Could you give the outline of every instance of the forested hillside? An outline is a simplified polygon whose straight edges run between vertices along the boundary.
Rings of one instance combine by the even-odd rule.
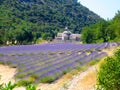
[[[120,42],[120,11],[118,11],[115,16],[112,20],[107,20],[109,21],[102,20],[99,22],[95,24],[88,27],[85,27],[82,31],[82,41],[85,43],[94,43],[109,42]]]
[[[5,45],[7,41],[11,42],[12,43],[16,42],[16,44],[26,44],[35,43],[38,38],[41,38],[47,40],[52,40],[55,36],[57,32],[62,31],[67,25],[71,31],[75,33],[81,33],[82,27],[91,25],[92,24],[96,23],[96,22],[101,20],[101,18],[97,15],[91,11],[87,8],[83,6],[75,0],[0,0],[0,43],[1,45]]]

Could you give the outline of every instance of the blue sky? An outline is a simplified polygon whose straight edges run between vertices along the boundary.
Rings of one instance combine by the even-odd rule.
[[[94,12],[100,16],[101,17],[107,20],[107,19],[111,19],[115,16],[115,12],[116,14],[119,9],[120,12],[120,0],[78,0],[82,5],[88,8],[90,8],[88,9]]]

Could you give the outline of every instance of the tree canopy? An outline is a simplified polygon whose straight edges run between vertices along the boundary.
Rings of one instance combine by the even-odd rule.
[[[25,44],[34,43],[38,38],[42,38],[47,40],[52,39],[54,38],[57,32],[62,31],[67,25],[71,31],[75,33],[81,33],[82,27],[87,26],[88,26],[95,23],[101,19],[100,17],[91,11],[87,8],[83,6],[75,0],[0,0],[0,44],[6,44],[7,41],[12,42],[13,42],[16,40],[17,40],[17,44]]]
[[[115,42],[120,41],[120,13],[118,10],[118,12],[112,20],[107,20],[109,21],[102,20],[97,23],[92,25],[88,27],[84,27],[82,31],[82,41],[85,43],[94,43],[109,42]]]

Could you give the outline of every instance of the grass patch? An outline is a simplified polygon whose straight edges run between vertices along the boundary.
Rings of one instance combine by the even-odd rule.
[[[16,56],[22,56],[26,54],[24,54],[16,54]]]
[[[4,54],[0,54],[0,56],[4,56]]]
[[[0,61],[0,64],[8,66],[10,66],[12,63],[9,61],[3,62],[5,61],[1,62],[3,61]]]
[[[70,70],[63,70],[62,72],[62,76],[63,75],[67,74]]]
[[[32,81],[28,80],[21,80],[17,82],[17,86],[19,87],[20,86],[27,86],[33,83]]]
[[[38,79],[39,75],[35,74],[33,74],[30,76],[30,80],[34,82],[34,81]]]
[[[52,55],[57,54],[54,52],[51,52],[47,54]]]
[[[90,49],[85,52],[91,53],[95,50],[94,49]]]
[[[77,68],[71,71],[70,74],[74,75],[79,74],[77,73],[85,70],[89,67],[87,65],[83,65],[83,66]]]
[[[20,74],[15,76],[17,77],[15,78],[22,78],[27,75],[25,74]]]
[[[54,80],[54,78],[50,77],[45,77],[41,79],[40,82],[41,83],[52,83]]]
[[[25,68],[18,68],[18,72],[22,72],[24,69]]]
[[[36,90],[36,86],[34,85],[29,84],[31,85],[26,86],[26,90]]]
[[[88,64],[90,66],[97,64],[100,60],[98,59],[93,59],[95,60],[91,60]]]
[[[8,61],[4,64],[9,65],[13,64],[9,61]]]
[[[77,68],[78,71],[83,71],[87,69],[87,65],[83,65],[83,66]]]
[[[99,52],[102,52],[102,50],[100,49],[96,50]]]
[[[64,83],[63,86],[64,89],[68,89],[68,87],[67,83]]]
[[[82,65],[82,66],[75,69],[70,72],[73,76],[74,75],[81,71],[87,70],[88,67],[89,69],[89,67],[94,65],[98,63],[100,60],[101,59],[94,59],[96,60],[92,60],[84,65]],[[82,63],[83,62],[79,62],[80,66]]]
[[[13,68],[17,68],[17,65],[15,64],[10,64],[10,67]]]
[[[16,56],[18,54],[8,54],[8,56]]]
[[[79,62],[80,65],[84,63],[80,61]]]
[[[65,53],[63,52],[57,52],[57,54],[61,55]]]
[[[4,65],[4,62],[0,62],[0,64]]]

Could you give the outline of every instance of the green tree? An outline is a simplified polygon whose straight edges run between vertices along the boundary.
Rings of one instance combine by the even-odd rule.
[[[113,19],[108,21],[102,20],[99,22],[95,24],[88,27],[83,28],[82,33],[82,39],[83,43],[92,43],[107,42],[114,42],[118,41],[116,42],[120,41],[120,11],[118,11],[118,13],[116,15]]]
[[[97,43],[102,42],[100,38],[102,37],[102,34],[99,29],[99,25],[98,27],[99,24],[96,24],[92,25],[88,27],[83,28],[82,35],[82,39],[83,43]]]
[[[19,42],[16,44],[29,44],[33,42],[36,42],[37,39],[42,37],[43,38],[47,40],[51,40],[54,39],[56,34],[61,30],[65,28],[65,26],[68,26],[71,31],[75,33],[81,33],[82,27],[87,26],[88,26],[97,22],[102,19],[99,16],[92,12],[87,8],[83,6],[75,0],[44,0],[46,1],[40,0],[0,0],[0,44],[2,45],[6,45],[7,40],[8,41],[10,42],[16,40]]]

